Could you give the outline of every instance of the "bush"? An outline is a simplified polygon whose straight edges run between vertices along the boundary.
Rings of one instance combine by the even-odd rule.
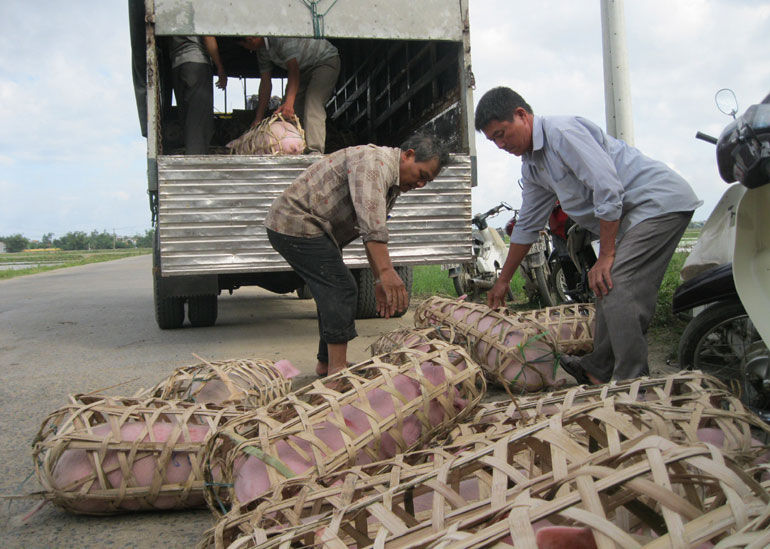
[[[13,253],[20,252],[27,248],[29,244],[29,240],[20,234],[15,234],[8,236],[4,237],[0,237],[0,241],[4,242],[6,246],[6,252]]]

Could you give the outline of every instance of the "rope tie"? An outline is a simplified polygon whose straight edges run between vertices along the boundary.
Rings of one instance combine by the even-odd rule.
[[[321,0],[303,0],[303,2],[310,11],[312,19],[314,38],[323,38],[325,29],[325,23],[324,19],[325,17],[337,2],[337,0],[334,0],[328,8],[322,13],[318,13],[318,5]]]

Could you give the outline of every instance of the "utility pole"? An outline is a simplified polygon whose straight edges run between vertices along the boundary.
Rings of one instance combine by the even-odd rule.
[[[117,249],[116,248],[116,231],[114,227],[113,229],[113,250]]]
[[[625,29],[624,7],[623,0],[600,0],[602,25],[602,33],[604,72],[606,125],[608,134],[623,140],[630,145],[634,145],[633,124]]]

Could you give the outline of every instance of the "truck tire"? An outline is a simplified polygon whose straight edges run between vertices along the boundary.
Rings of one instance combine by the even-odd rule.
[[[190,322],[193,327],[206,327],[215,325],[218,313],[217,295],[203,295],[199,296],[192,296],[188,298],[188,315]]]
[[[355,274],[358,290],[356,316],[357,319],[364,319],[377,317],[376,303],[373,272],[369,269],[366,268],[358,270]],[[408,297],[411,300],[413,281],[413,270],[411,266],[399,266],[394,269],[405,284]],[[396,312],[395,317],[401,317],[406,311]]]
[[[172,297],[161,295],[160,285],[158,279],[160,276],[160,264],[159,235],[156,227],[153,243],[153,294],[156,323],[161,330],[172,329],[178,329],[182,327],[185,315],[184,306],[185,299],[181,297]]]
[[[364,268],[356,271],[355,276],[358,288],[357,296],[356,319],[362,319],[375,318],[377,315],[374,282],[374,277],[372,271],[368,268]]]
[[[178,297],[165,297],[159,295],[157,279],[158,274],[154,274],[153,279],[154,301],[156,322],[159,328],[164,330],[169,329],[177,329],[183,326],[184,319],[184,298]]]
[[[395,269],[397,273],[404,283],[405,284],[409,303],[411,302],[413,283],[413,268],[410,266],[396,266]],[[396,318],[403,316],[408,309],[408,305],[406,310],[400,312],[396,312],[394,316]]]

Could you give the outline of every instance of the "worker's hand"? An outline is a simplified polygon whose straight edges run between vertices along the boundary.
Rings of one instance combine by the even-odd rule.
[[[223,69],[218,74],[218,80],[216,84],[218,88],[223,90],[226,89],[227,83],[227,76]]]
[[[588,278],[589,286],[599,299],[608,294],[613,286],[610,274],[614,261],[614,255],[604,255],[600,254],[597,261],[588,273]]]
[[[404,283],[394,269],[391,268],[380,273],[380,282],[375,285],[375,290],[376,306],[377,312],[380,317],[389,318],[397,312],[405,311],[408,307],[409,303],[409,298]]]
[[[487,292],[487,307],[494,308],[505,306],[505,300],[509,287],[510,283],[498,278],[493,287]]]
[[[275,112],[282,114],[285,119],[290,121],[295,115],[293,104],[289,104],[288,102],[284,103],[277,108]]]

